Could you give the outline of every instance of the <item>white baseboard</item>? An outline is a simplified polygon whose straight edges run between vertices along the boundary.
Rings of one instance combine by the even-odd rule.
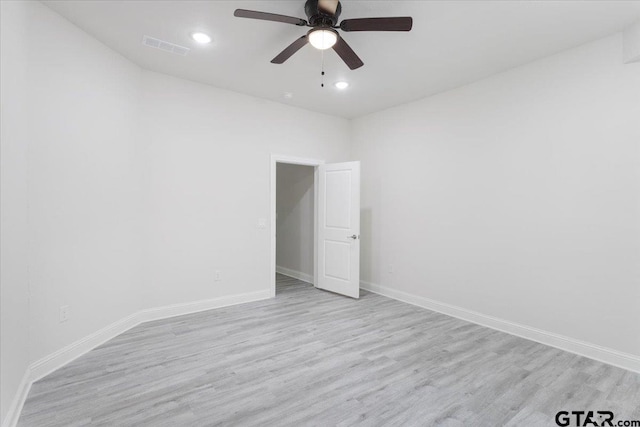
[[[2,427],[12,427],[16,426],[23,407],[31,387],[32,381],[30,379],[30,368],[27,367],[14,397],[3,422],[2,423]]]
[[[390,288],[366,282],[361,280],[361,288],[387,297],[424,308],[497,330],[550,346],[621,368],[640,373],[640,357],[590,343],[524,325],[497,318],[473,311]]]
[[[300,272],[280,266],[276,266],[276,272],[285,275],[305,282],[313,285],[314,279],[313,281],[313,276],[305,273]]]
[[[140,323],[169,318],[218,308],[262,300],[271,298],[271,294],[270,290],[264,290],[255,292],[226,296],[213,299],[196,301],[187,303],[177,304],[162,307],[143,310],[137,313],[140,318]]]
[[[139,316],[139,312],[117,321],[60,349],[32,363],[29,368],[31,382],[35,382],[91,350],[122,333],[140,324]]]
[[[27,369],[6,416],[1,427],[14,427],[17,423],[23,406],[32,384],[42,378],[111,339],[142,323],[229,306],[271,298],[271,290],[265,290],[256,292],[233,295],[208,300],[204,300],[149,309],[139,311],[125,318],[119,320],[32,363]]]

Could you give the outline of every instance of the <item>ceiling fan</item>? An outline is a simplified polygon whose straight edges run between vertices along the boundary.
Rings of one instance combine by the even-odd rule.
[[[341,30],[345,32],[366,31],[411,31],[413,21],[411,17],[391,17],[346,19],[337,25],[342,8],[339,0],[306,0],[305,11],[309,21],[299,18],[276,14],[242,9],[235,10],[234,16],[239,17],[279,22],[305,27],[311,27],[307,34],[299,38],[270,61],[275,64],[282,64],[300,49],[308,43],[320,50],[332,48],[352,71],[364,65],[362,61],[336,30]]]

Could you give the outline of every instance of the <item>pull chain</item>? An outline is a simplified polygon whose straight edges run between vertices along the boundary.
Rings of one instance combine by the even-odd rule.
[[[324,67],[324,50],[321,50],[321,88],[324,88],[324,74],[325,76]]]

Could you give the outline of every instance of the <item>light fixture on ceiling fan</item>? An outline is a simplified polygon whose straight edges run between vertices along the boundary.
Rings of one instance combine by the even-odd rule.
[[[307,36],[310,44],[315,48],[321,50],[325,50],[330,48],[334,46],[338,39],[338,35],[336,31],[331,29],[313,29],[308,32]]]
[[[364,65],[362,61],[340,35],[337,30],[348,32],[365,31],[411,31],[413,21],[411,17],[391,17],[351,19],[343,20],[338,26],[338,21],[342,8],[339,0],[306,0],[304,9],[309,20],[282,15],[242,9],[235,10],[234,16],[239,17],[279,22],[312,28],[307,34],[299,38],[277,55],[271,62],[277,64],[282,64],[300,49],[308,43],[320,50],[325,50],[331,48],[337,53],[350,69],[354,70]]]

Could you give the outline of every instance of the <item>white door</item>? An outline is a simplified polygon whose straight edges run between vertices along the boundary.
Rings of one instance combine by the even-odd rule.
[[[319,178],[318,193],[318,279],[315,287],[359,299],[360,222],[360,161],[320,165],[318,169]]]

